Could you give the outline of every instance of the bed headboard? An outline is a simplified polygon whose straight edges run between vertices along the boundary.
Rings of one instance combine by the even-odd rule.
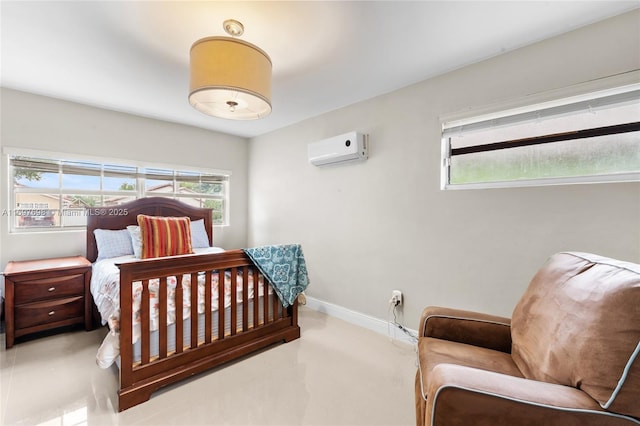
[[[205,228],[209,237],[209,244],[213,244],[212,231],[212,210],[208,208],[202,208],[191,206],[183,202],[173,199],[162,197],[150,197],[135,200],[131,202],[109,207],[87,208],[86,256],[89,261],[94,262],[98,254],[94,233],[95,229],[119,230],[124,229],[129,225],[137,225],[137,215],[142,214],[154,216],[185,216],[193,220],[204,219]]]

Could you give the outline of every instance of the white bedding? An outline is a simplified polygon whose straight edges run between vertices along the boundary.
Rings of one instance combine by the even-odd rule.
[[[97,353],[97,363],[102,368],[107,368],[114,362],[119,355],[119,320],[120,316],[119,303],[119,269],[115,264],[139,260],[131,256],[122,256],[113,258],[101,260],[93,264],[92,275],[90,289],[96,305],[101,316],[103,324],[109,324],[110,331]],[[132,335],[134,345],[140,338],[140,305],[142,286],[138,281],[134,284],[133,319],[133,326]],[[158,280],[150,280],[149,284],[151,316],[150,331],[157,331],[159,322],[157,301]],[[174,295],[177,281],[175,277],[167,278],[168,292],[167,324],[175,331],[175,326],[171,326],[175,321],[176,316]],[[183,299],[183,317],[186,323],[191,311],[190,291],[191,287],[190,274],[182,277]],[[204,275],[198,275],[198,313],[202,314],[204,310]],[[212,311],[218,311],[218,274],[212,274]],[[225,276],[225,308],[230,306],[230,294],[231,284],[230,275],[228,272]],[[237,281],[237,303],[242,304],[242,275],[239,274]],[[194,249],[197,254],[223,252],[223,249],[213,247],[204,249]],[[253,299],[253,280],[251,275],[248,285],[248,299]],[[262,297],[262,287],[258,294]],[[271,287],[267,286],[269,293],[271,293]],[[226,320],[225,326],[229,325]]]

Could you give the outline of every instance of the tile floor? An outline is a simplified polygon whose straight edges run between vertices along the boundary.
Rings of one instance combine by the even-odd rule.
[[[414,425],[413,382],[416,367],[414,350],[412,346],[309,309],[302,306],[300,311],[301,339],[277,346],[156,392],[149,401],[121,413],[117,413],[117,369],[102,370],[95,365],[95,353],[105,333],[105,328],[91,332],[77,331],[61,333],[19,343],[6,351],[4,334],[0,334],[0,425],[11,425],[309,425]]]

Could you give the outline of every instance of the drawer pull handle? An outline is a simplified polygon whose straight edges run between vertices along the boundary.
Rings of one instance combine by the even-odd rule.
[[[50,287],[49,289],[48,287],[48,292],[52,292],[55,291],[56,288],[54,287]]]
[[[55,311],[50,311],[48,314],[49,316],[53,316],[55,313]]]

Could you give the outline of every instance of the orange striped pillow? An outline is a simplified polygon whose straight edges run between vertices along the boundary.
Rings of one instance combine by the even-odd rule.
[[[139,214],[137,218],[141,236],[142,244],[141,259],[188,254],[193,253],[192,247],[190,227],[190,219],[187,217],[170,217],[150,216]]]

